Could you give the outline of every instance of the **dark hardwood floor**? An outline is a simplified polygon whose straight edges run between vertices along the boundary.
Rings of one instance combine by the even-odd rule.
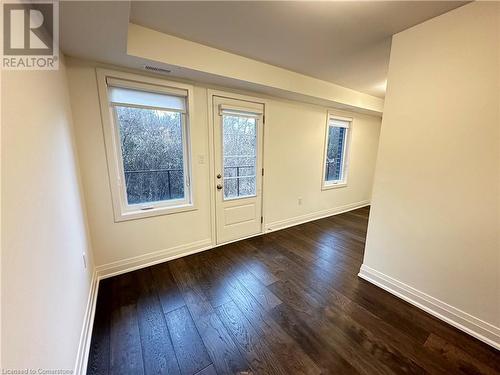
[[[364,208],[220,247],[215,249],[101,281],[98,298],[87,374],[349,374],[422,374],[500,374],[500,352],[490,347],[357,277],[362,261],[369,209]]]

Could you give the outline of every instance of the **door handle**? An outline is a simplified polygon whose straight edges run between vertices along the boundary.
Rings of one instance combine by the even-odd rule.
[[[217,174],[216,178],[217,176],[217,179],[221,179],[222,177],[222,175],[221,174]]]
[[[218,190],[220,190],[224,187],[220,184],[216,184],[218,185],[216,186]]]

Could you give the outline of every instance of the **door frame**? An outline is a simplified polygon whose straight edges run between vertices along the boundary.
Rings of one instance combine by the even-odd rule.
[[[238,241],[243,239],[257,236],[265,233],[266,218],[265,211],[265,189],[267,178],[266,165],[265,161],[266,139],[268,139],[266,122],[267,116],[268,100],[262,98],[213,89],[207,89],[208,129],[209,141],[208,139],[209,162],[210,205],[211,237],[212,246],[217,246]],[[215,145],[214,141],[215,137],[215,131],[213,103],[214,97],[220,97],[229,99],[238,100],[262,104],[264,108],[262,126],[263,126],[262,137],[262,148],[261,153],[262,163],[262,167],[265,171],[262,177],[261,198],[261,214],[263,218],[260,232],[249,236],[245,236],[237,239],[219,244],[217,244],[217,231],[216,206],[217,192],[215,186]]]

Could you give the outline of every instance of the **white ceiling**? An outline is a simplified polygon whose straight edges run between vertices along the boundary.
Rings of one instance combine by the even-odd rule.
[[[129,21],[179,37],[281,67],[379,97],[384,97],[390,49],[390,41],[393,34],[464,4],[456,1],[371,2],[363,1],[331,2],[285,2],[242,2],[236,1],[220,2],[204,1],[200,2],[142,1],[135,2],[121,1],[60,1],[60,47],[65,54],[115,65],[141,69],[147,61],[127,54],[127,33]],[[222,85],[221,78],[173,66],[163,66],[172,70],[172,75]],[[248,89],[243,83],[230,82],[235,88]]]
[[[130,20],[134,23],[176,36],[331,82],[369,94],[384,97],[392,35],[464,4],[457,1],[360,1],[326,2],[309,1],[305,2],[276,1],[242,2],[211,2],[133,1],[130,10]]]

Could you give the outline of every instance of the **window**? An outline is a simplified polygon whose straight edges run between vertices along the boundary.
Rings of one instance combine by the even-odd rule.
[[[349,130],[353,119],[334,116],[329,113],[327,125],[326,140],[323,185],[324,188],[346,186],[347,180],[347,166]]]
[[[102,72],[100,82],[101,97],[106,98],[103,108],[103,121],[115,215],[117,221],[174,212],[184,209],[192,209],[190,167],[189,158],[188,105],[189,89],[185,87],[172,87],[154,83],[140,83],[135,80],[112,77]]]
[[[257,151],[257,117],[249,115],[245,115],[223,111],[222,114],[222,136],[224,183],[224,200],[254,196],[256,195],[256,173]]]

